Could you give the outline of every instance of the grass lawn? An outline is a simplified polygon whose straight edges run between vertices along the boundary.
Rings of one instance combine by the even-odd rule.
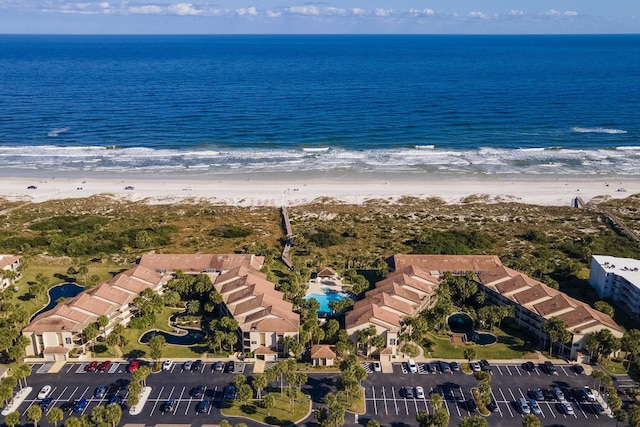
[[[622,361],[618,362],[615,362],[611,360],[606,360],[605,358],[601,364],[606,370],[607,371],[612,374],[627,374],[627,370],[624,366],[623,362]]]
[[[224,406],[221,410],[222,416],[233,417],[244,417],[262,423],[273,425],[295,425],[305,417],[306,417],[310,409],[311,402],[308,396],[301,393],[292,408],[289,398],[285,393],[274,392],[270,393],[275,397],[275,406],[269,410],[263,407],[256,399],[246,403],[242,403],[238,401],[225,401]]]
[[[471,347],[476,351],[476,358],[481,359],[514,359],[521,358],[532,350],[529,345],[523,338],[509,335],[497,328],[494,333],[498,339],[497,343],[485,346],[470,344],[455,346],[451,344],[449,338],[440,338],[430,334],[429,337],[434,343],[431,349],[426,349],[425,354],[431,353],[431,357],[446,359],[465,359],[464,354],[465,349]]]

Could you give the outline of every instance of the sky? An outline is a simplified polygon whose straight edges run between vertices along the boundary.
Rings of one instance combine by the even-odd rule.
[[[0,0],[0,34],[350,34],[565,34],[640,33],[640,0],[376,0],[349,0],[312,2],[293,0],[212,0]]]

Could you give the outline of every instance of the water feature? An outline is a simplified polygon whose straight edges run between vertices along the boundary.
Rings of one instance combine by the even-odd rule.
[[[344,299],[351,298],[347,293],[340,291],[336,291],[329,288],[322,288],[323,292],[322,294],[316,293],[307,294],[305,297],[306,300],[313,298],[317,300],[320,304],[320,308],[318,309],[317,313],[321,315],[328,315],[332,313],[332,311],[329,306],[330,301],[339,301]]]
[[[475,331],[473,319],[467,313],[453,313],[447,320],[450,330],[455,333],[465,333],[467,342],[473,342],[479,345],[488,345],[497,342],[495,335],[487,333],[482,333]]]
[[[81,293],[85,288],[74,283],[64,283],[53,287],[48,290],[49,297],[49,301],[47,305],[36,313],[31,317],[30,321],[34,319],[37,316],[52,309],[56,306],[58,299],[63,298],[71,298],[76,296]]]
[[[154,337],[158,335],[164,336],[167,344],[187,346],[204,343],[204,333],[198,329],[182,329],[188,332],[182,335],[178,335],[159,330],[154,330],[148,331],[141,336],[139,340],[142,343],[147,343]]]

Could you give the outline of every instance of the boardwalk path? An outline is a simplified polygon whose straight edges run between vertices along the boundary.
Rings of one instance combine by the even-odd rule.
[[[290,258],[289,254],[291,246],[291,239],[293,235],[292,229],[288,214],[288,209],[286,206],[282,206],[281,208],[286,235],[286,240],[284,248],[281,257],[283,262],[290,268],[292,268],[293,264]]]

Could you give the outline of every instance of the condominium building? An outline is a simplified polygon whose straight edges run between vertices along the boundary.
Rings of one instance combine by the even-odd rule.
[[[0,255],[0,291],[2,291],[9,287],[14,285],[16,281],[21,278],[21,272],[20,259],[18,256],[10,255]]]
[[[609,298],[621,304],[627,309],[629,313],[636,317],[640,316],[640,260],[600,255],[593,255],[592,257],[589,282],[601,298]]]

